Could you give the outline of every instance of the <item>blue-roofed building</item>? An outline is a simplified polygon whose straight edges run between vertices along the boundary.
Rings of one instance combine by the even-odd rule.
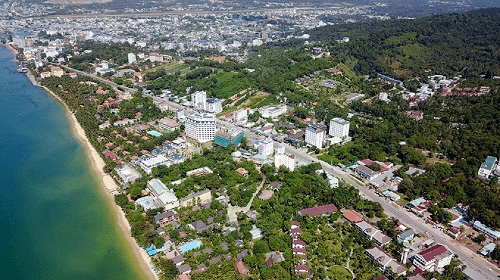
[[[478,221],[477,221],[473,223],[473,228],[480,232],[481,232],[493,239],[496,240],[500,239],[500,231],[497,231],[490,228]]]
[[[184,157],[176,153],[172,153],[170,156],[170,159],[174,165],[175,164],[182,163],[185,159]]]
[[[141,206],[146,210],[154,209],[160,207],[159,203],[156,202],[153,197],[149,196],[144,196],[146,197],[142,197],[136,200],[136,204]]]
[[[154,156],[160,155],[165,153],[163,150],[159,149],[154,149],[153,148],[152,153]]]
[[[160,196],[163,192],[170,191],[163,182],[156,178],[149,180],[148,183],[148,187],[156,196]]]
[[[487,156],[486,160],[482,163],[478,171],[478,177],[481,179],[490,179],[493,175],[493,171],[496,169],[498,162],[497,158],[492,156]]]
[[[241,142],[244,136],[244,132],[242,130],[236,129],[226,130],[228,129],[220,129],[216,134],[214,138],[214,145],[217,145],[222,147],[227,148],[230,144],[234,146],[238,146]]]
[[[404,83],[401,81],[388,76],[378,73],[378,77],[386,80],[393,83],[401,85]]]
[[[489,255],[496,247],[496,244],[492,242],[486,245],[480,250],[480,254],[484,255],[485,256]]]
[[[258,228],[254,225],[252,230],[249,231],[252,236],[253,241],[254,240],[262,238],[262,233],[261,229]]]
[[[147,160],[151,159],[151,156],[146,154],[147,155],[142,155],[140,158],[143,160]]]
[[[157,252],[156,248],[152,245],[150,247],[146,248],[146,252],[147,252],[149,256],[153,256],[153,255],[157,254]]]
[[[170,144],[165,145],[163,146],[163,150],[165,153],[170,155],[171,153],[175,152],[175,148]]]

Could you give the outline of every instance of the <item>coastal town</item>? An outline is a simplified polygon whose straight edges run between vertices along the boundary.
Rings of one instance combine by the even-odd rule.
[[[102,170],[111,182],[106,186],[128,221],[132,235],[146,258],[147,264],[159,279],[230,279],[498,279],[500,257],[500,233],[496,215],[479,216],[476,204],[467,205],[464,191],[457,188],[467,180],[452,168],[468,164],[442,151],[417,136],[405,138],[390,134],[386,121],[392,118],[386,111],[392,106],[404,123],[397,126],[400,131],[428,120],[441,121],[443,117],[423,105],[437,98],[441,112],[454,104],[449,98],[484,98],[498,92],[498,76],[472,82],[457,72],[451,75],[426,69],[427,76],[405,83],[384,72],[370,76],[357,74],[352,67],[333,58],[335,49],[350,42],[349,37],[340,37],[331,45],[309,42],[308,29],[326,25],[316,13],[306,17],[287,12],[271,14],[279,19],[276,24],[269,24],[254,14],[225,14],[173,15],[150,19],[130,18],[78,18],[78,24],[63,18],[40,19],[34,28],[29,27],[30,19],[2,20],[2,29],[12,31],[5,43],[16,52],[21,72],[26,72],[35,85],[41,86],[62,100],[82,128],[84,136],[103,162]],[[482,187],[496,189],[500,175],[499,154],[489,154],[474,170],[473,177]],[[265,45],[284,43],[300,39],[298,50],[283,51],[275,62],[266,52]],[[286,83],[278,79],[267,64],[281,64],[286,55],[293,57]],[[457,131],[466,126],[466,120],[452,122],[447,130]],[[14,34],[13,26],[26,26],[30,34]],[[364,145],[363,138],[371,140],[378,145]],[[457,190],[448,195],[437,188]],[[383,149],[384,144],[394,150],[393,155]],[[422,190],[427,185],[439,186],[429,191]]]

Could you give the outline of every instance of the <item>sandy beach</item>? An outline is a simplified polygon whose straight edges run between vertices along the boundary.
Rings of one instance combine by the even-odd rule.
[[[45,87],[42,87],[55,98],[62,103],[65,108],[67,114],[70,121],[71,127],[74,134],[84,147],[91,163],[92,168],[96,173],[99,178],[101,185],[104,189],[105,194],[116,213],[117,221],[120,227],[123,231],[125,237],[131,246],[134,253],[137,257],[143,271],[145,272],[149,279],[158,279],[157,275],[152,270],[149,265],[150,259],[146,252],[140,247],[131,235],[131,227],[122,210],[114,201],[114,197],[110,192],[119,188],[116,183],[110,175],[106,174],[103,170],[105,163],[86,136],[84,130],[76,119],[75,115],[70,112],[69,107],[55,94]]]
[[[131,227],[122,210],[114,201],[114,197],[111,192],[119,188],[118,186],[111,176],[105,173],[104,170],[105,163],[99,154],[91,144],[86,135],[84,130],[77,120],[75,115],[71,112],[69,108],[62,99],[47,88],[37,83],[34,77],[31,73],[26,73],[33,85],[41,87],[64,106],[73,133],[76,137],[83,145],[91,165],[100,182],[100,186],[105,194],[108,203],[112,206],[115,213],[118,224],[138,261],[142,270],[149,279],[159,279],[150,267],[150,259],[146,252],[140,247],[131,235]],[[8,44],[4,45],[17,55],[17,51],[13,47]]]

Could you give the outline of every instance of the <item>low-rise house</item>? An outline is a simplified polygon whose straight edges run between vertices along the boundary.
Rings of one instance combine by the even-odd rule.
[[[294,270],[295,274],[300,276],[301,275],[305,275],[308,279],[310,276],[309,267],[306,265],[294,265]]]
[[[367,222],[366,221],[362,221],[355,224],[359,232],[363,234],[366,238],[370,240],[374,240],[375,242],[378,246],[382,246],[389,243],[392,239],[386,235],[384,234],[378,229]]]
[[[180,274],[189,274],[191,271],[191,269],[190,265],[186,264],[182,264],[184,265],[179,265],[177,268]]]
[[[484,255],[485,256],[489,255],[496,247],[496,244],[492,242],[486,245],[480,250],[480,254]]]
[[[142,159],[138,160],[138,164],[147,174],[151,174],[153,168],[161,165],[170,166],[170,161],[163,155],[157,155],[159,156],[151,157],[147,157],[146,159]]]
[[[154,217],[155,220],[161,227],[165,227],[175,221],[179,221],[180,219],[180,214],[178,213],[174,210],[170,210],[162,213],[156,214]]]
[[[282,184],[278,182],[272,182],[270,185],[271,190],[276,191],[280,190],[282,186]]]
[[[271,198],[273,196],[274,192],[270,190],[265,190],[259,195],[259,199],[263,200],[267,200]]]
[[[186,176],[191,177],[197,177],[204,176],[210,174],[214,173],[213,172],[209,167],[204,167],[196,169],[186,172]]]
[[[117,168],[115,169],[118,175],[125,184],[127,183],[131,183],[140,178],[141,176],[141,174],[136,170],[129,165],[127,163],[120,168]]]
[[[379,269],[383,272],[389,269],[394,275],[399,276],[406,275],[407,269],[402,265],[378,247],[374,247],[366,250],[366,254],[376,263]]]
[[[337,212],[337,207],[333,204],[328,204],[326,205],[318,206],[310,208],[303,209],[298,211],[298,214],[303,215],[308,215],[313,217],[322,215],[331,214],[329,213]]]
[[[118,159],[118,156],[114,153],[111,151],[107,150],[102,153],[102,154],[107,157],[114,161],[114,160]]]
[[[372,180],[379,176],[380,173],[374,171],[367,167],[362,165],[359,165],[353,169],[354,173],[355,173],[363,178],[367,180]]]
[[[273,264],[278,263],[285,261],[285,259],[282,252],[276,251],[272,251],[274,252],[267,253],[265,254],[266,258],[266,265],[267,267],[271,267]]]
[[[481,232],[493,239],[496,240],[500,239],[500,231],[496,231],[490,228],[478,221],[477,221],[473,223],[473,228],[480,232]]]
[[[292,249],[297,249],[295,248],[301,249],[305,249],[306,245],[307,244],[303,241],[298,239],[292,241]]]
[[[262,238],[262,233],[261,229],[258,228],[254,225],[252,230],[250,230],[250,234],[252,235],[252,239],[254,240]]]
[[[247,256],[249,253],[248,249],[245,249],[243,250],[239,253],[238,253],[236,257],[238,258],[236,259],[240,259],[240,260]]]
[[[357,223],[363,221],[363,217],[362,214],[359,213],[354,210],[344,210],[343,213],[343,217],[349,221],[349,222],[353,223]]]
[[[179,205],[183,207],[187,207],[197,205],[203,204],[211,201],[212,199],[212,195],[210,189],[206,189],[195,193],[193,193],[179,200]]]
[[[484,162],[481,165],[478,171],[478,177],[481,179],[490,179],[494,170],[496,169],[498,163],[498,159],[497,158],[492,156],[488,156]]]
[[[397,236],[397,240],[399,243],[403,243],[404,241],[408,241],[413,239],[415,233],[413,229],[409,228],[404,231]]]
[[[236,269],[238,274],[241,275],[248,275],[250,273],[248,269],[245,265],[243,261],[239,259],[236,259]]]
[[[432,272],[439,269],[445,267],[443,266],[449,265],[454,255],[453,253],[448,250],[445,246],[438,244],[423,250],[414,256],[413,263],[415,266],[423,270]]]
[[[178,255],[171,259],[171,261],[178,267],[183,264],[185,259],[184,259],[182,255]]]
[[[160,207],[160,203],[156,202],[154,198],[150,196],[146,196],[140,198],[135,201],[136,204],[141,206],[146,210],[148,210],[158,208]]]
[[[249,170],[248,172],[246,169],[239,167],[241,168],[236,169],[236,172],[241,175],[245,177],[246,178],[248,178],[249,174]]]
[[[201,233],[206,230],[210,229],[216,225],[213,222],[213,217],[208,217],[206,225],[203,221],[199,220],[196,221],[190,224],[191,227],[199,233]]]

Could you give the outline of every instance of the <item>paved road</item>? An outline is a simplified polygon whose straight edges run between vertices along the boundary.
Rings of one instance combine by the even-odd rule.
[[[100,81],[111,86],[116,90],[124,91],[122,89],[123,89],[127,92],[132,94],[136,92],[136,89],[125,87],[127,86],[119,85],[109,80],[99,77],[96,75],[87,73],[70,67],[63,65],[59,65],[63,68],[67,70],[75,73],[79,75],[90,77]],[[118,89],[119,86],[121,89]]]
[[[339,178],[342,178],[346,182],[357,188],[367,199],[380,203],[388,215],[396,218],[403,223],[412,227],[417,233],[421,233],[428,236],[438,243],[445,245],[460,258],[460,259],[467,267],[475,270],[484,276],[480,279],[474,280],[498,280],[500,276],[499,271],[496,267],[474,252],[459,243],[438,229],[433,228],[430,224],[426,224],[422,219],[408,212],[401,206],[395,205],[383,198],[378,196],[375,192],[365,188],[365,184],[339,168],[331,165],[287,144],[286,145],[286,152],[293,155],[297,158],[310,162],[319,162],[325,171]],[[247,138],[252,142],[263,137],[257,135],[246,128],[239,127],[231,123],[221,120],[217,120],[218,125],[228,128],[237,128],[243,130]],[[170,102],[169,106],[179,109],[181,108],[186,109],[189,113],[193,110],[174,102]],[[275,147],[280,143],[275,142]]]

